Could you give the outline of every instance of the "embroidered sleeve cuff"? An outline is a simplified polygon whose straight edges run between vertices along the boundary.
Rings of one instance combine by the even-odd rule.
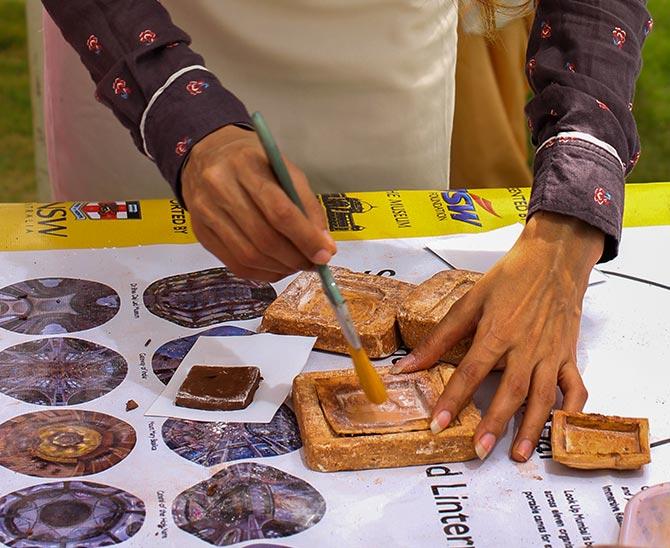
[[[548,211],[575,217],[601,230],[605,235],[605,244],[603,254],[599,262],[609,261],[617,255],[621,233],[624,198],[624,175],[620,163],[610,154],[594,144],[576,139],[565,140],[557,139],[543,147],[537,154],[535,160],[535,177],[529,205],[529,217],[538,211]]]
[[[180,186],[180,175],[182,166],[192,147],[203,138],[219,128],[233,124],[248,127],[252,127],[250,117],[244,105],[231,93],[224,88],[213,74],[205,70],[194,70],[181,75],[158,97],[147,114],[144,129],[144,135],[146,150],[155,160],[161,172],[170,184],[178,199],[182,201]]]

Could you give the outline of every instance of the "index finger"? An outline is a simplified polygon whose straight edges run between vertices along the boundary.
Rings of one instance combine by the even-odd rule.
[[[451,348],[464,338],[472,333],[476,321],[477,309],[476,299],[466,294],[452,306],[444,317],[409,355],[401,359],[391,370],[393,374],[413,372],[426,369],[433,365]]]
[[[288,239],[314,264],[324,264],[328,262],[334,253],[334,245],[331,237],[325,233],[324,228],[304,214],[288,197],[277,182],[266,159],[259,153],[255,161],[246,166],[239,179],[243,187],[262,213],[270,225]]]
[[[443,392],[437,402],[432,415],[431,429],[434,433],[438,433],[447,427],[471,399],[474,393],[484,379],[502,357],[506,350],[502,345],[490,344],[488,335],[483,335],[479,329],[474,338],[472,346],[463,359],[453,372]]]

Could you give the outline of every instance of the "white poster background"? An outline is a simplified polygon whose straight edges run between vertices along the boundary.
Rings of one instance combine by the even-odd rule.
[[[668,367],[670,291],[619,278],[610,278],[607,283],[588,288],[584,304],[579,360],[590,394],[587,410],[651,418],[652,463],[639,472],[589,472],[569,469],[551,461],[547,429],[531,461],[517,465],[507,458],[513,431],[511,427],[487,461],[329,474],[310,471],[304,466],[300,450],[279,456],[251,460],[301,478],[319,491],[326,501],[326,513],[317,524],[303,532],[285,538],[248,541],[236,546],[267,543],[293,547],[520,546],[560,547],[615,542],[626,500],[645,486],[670,480],[670,443]],[[166,276],[219,266],[218,261],[196,244],[116,249],[2,253],[1,286],[37,277],[70,277],[98,281],[114,287],[122,299],[119,313],[105,325],[71,335],[102,344],[122,354],[128,362],[128,376],[115,390],[91,402],[59,409],[88,409],[110,414],[130,423],[137,433],[137,445],[125,459],[105,471],[77,479],[112,485],[143,499],[147,516],[140,531],[122,546],[137,547],[205,547],[209,544],[177,528],[171,517],[171,503],[184,490],[241,460],[205,467],[181,458],[166,446],[160,433],[164,419],[142,415],[164,388],[151,369],[151,355],[163,343],[201,331],[184,328],[150,314],[142,304],[142,293],[151,282]],[[425,239],[341,243],[333,264],[418,283],[445,267],[441,260],[424,250]],[[0,467],[0,496],[29,486],[56,480],[21,475]],[[0,394],[0,423],[25,413],[52,409],[28,404]],[[351,367],[348,357],[313,351],[304,370]],[[0,349],[41,337],[11,333],[0,328]],[[475,403],[485,410],[497,380],[495,374],[475,396]],[[232,323],[255,331],[259,318]],[[126,401],[133,398],[140,408],[126,413]],[[278,292],[286,286],[287,280],[275,285]],[[388,365],[393,357],[375,362]]]
[[[524,225],[517,223],[501,228],[479,233],[432,238],[427,246],[431,251],[443,259],[454,268],[485,273],[511,249],[521,234]],[[590,272],[589,285],[606,282],[607,278],[595,268]]]

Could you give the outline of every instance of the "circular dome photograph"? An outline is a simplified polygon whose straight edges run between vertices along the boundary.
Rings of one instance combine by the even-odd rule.
[[[226,546],[249,540],[262,539],[274,539],[291,536],[306,530],[318,523],[326,512],[326,502],[318,491],[304,480],[272,467],[250,462],[231,465],[208,479],[195,485],[178,495],[172,506],[173,519],[179,528],[215,546]]]
[[[203,422],[174,418],[167,419],[162,425],[162,435],[167,447],[185,459],[207,467],[225,462],[250,458],[260,458],[277,456],[295,451],[302,446],[298,425],[294,413],[287,405],[283,404],[278,410],[270,423],[245,423]]]
[[[136,433],[132,426],[125,422],[112,416],[97,412],[78,410],[50,410],[21,415],[0,424],[0,465],[18,473],[45,478],[60,478],[90,475],[104,471],[121,462],[132,450],[136,443]]]
[[[0,289],[0,327],[16,333],[35,335],[48,335],[70,333],[91,329],[103,325],[117,314],[120,306],[120,297],[115,290],[101,283],[87,280],[67,278],[39,278],[16,283]]]
[[[270,303],[274,301],[277,295],[274,289],[269,283],[239,278],[226,268],[213,268],[164,278],[152,283],[144,292],[143,301],[148,310],[155,315],[178,325],[190,328],[200,328],[228,321],[249,319],[261,316]]]
[[[139,531],[145,519],[145,505],[139,498],[123,490],[97,483],[77,481],[63,481],[54,483],[41,484],[18,490],[0,498],[0,543],[17,548],[78,548],[82,547],[95,548],[119,544],[129,539]]]
[[[63,406],[74,405],[90,401],[109,393],[123,381],[127,373],[127,362],[119,353],[100,345],[82,339],[54,337],[23,343],[10,347],[0,352],[0,392],[27,403],[50,406]]]

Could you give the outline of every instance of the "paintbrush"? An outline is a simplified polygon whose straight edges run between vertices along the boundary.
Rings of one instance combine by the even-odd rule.
[[[317,265],[317,269],[325,293],[335,312],[339,325],[348,344],[355,370],[365,394],[370,401],[377,404],[383,403],[387,398],[386,389],[363,347],[358,333],[355,327],[346,302],[336,283],[331,271],[327,265]],[[296,191],[292,180],[274,139],[261,113],[257,112],[252,115],[253,125],[265,151],[273,171],[280,185],[292,202],[305,214],[305,209]]]

